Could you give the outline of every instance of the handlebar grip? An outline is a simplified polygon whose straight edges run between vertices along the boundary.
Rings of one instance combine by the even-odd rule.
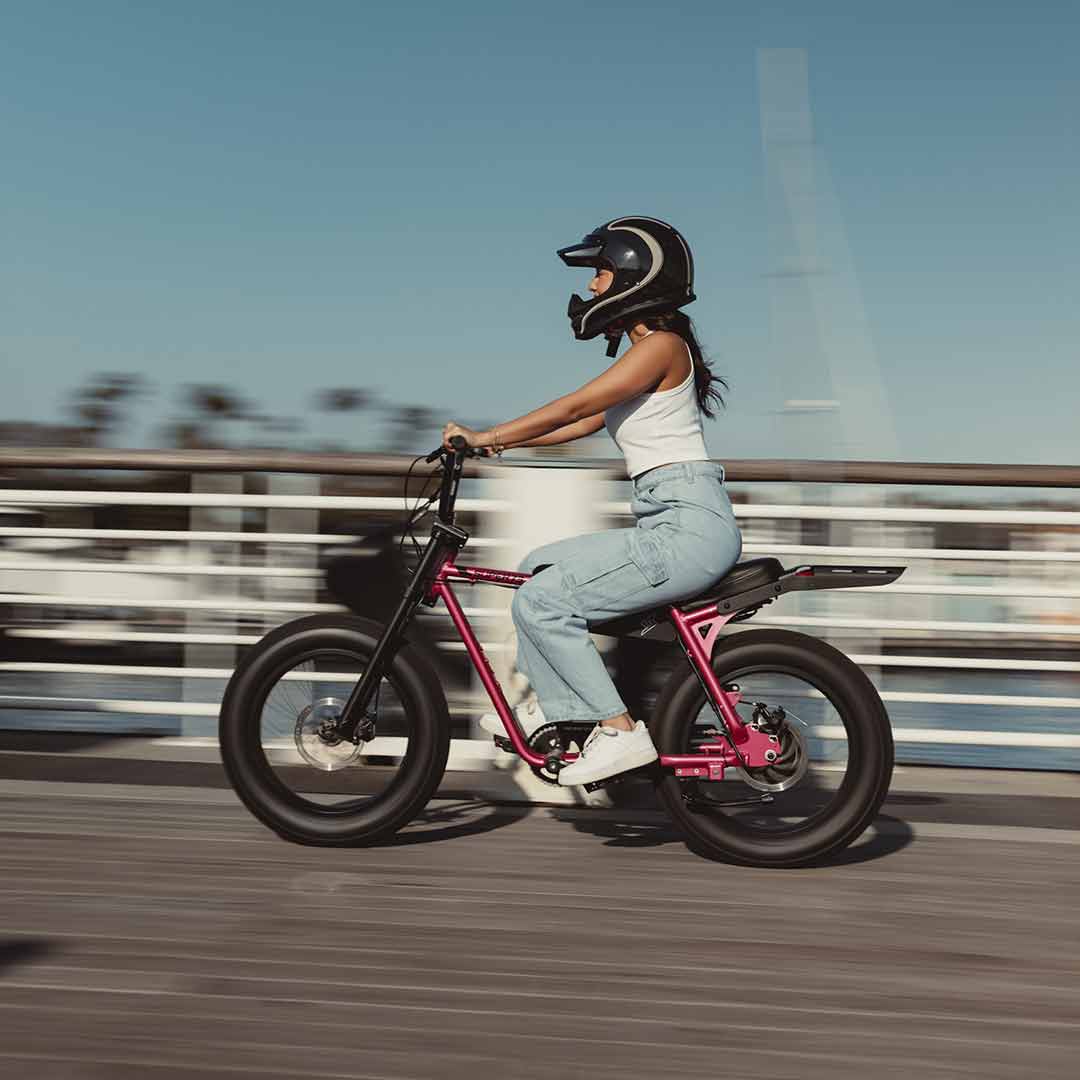
[[[466,457],[482,456],[474,449],[470,448],[465,440],[462,436],[456,435],[451,437],[450,442],[454,452]],[[440,445],[439,447],[428,454],[425,459],[425,463],[431,463],[438,459],[447,453],[445,446]]]

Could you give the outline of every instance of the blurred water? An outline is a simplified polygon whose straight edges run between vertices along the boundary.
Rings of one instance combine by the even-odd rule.
[[[1035,708],[1021,709],[979,704],[931,704],[890,701],[886,704],[893,727],[1070,734],[1080,733],[1080,709],[1060,708]],[[955,672],[937,669],[921,672],[888,672],[882,680],[875,680],[882,691],[1045,697],[1080,697],[1080,677],[1074,674],[1007,672]],[[1064,749],[961,746],[906,743],[897,746],[897,761],[991,767],[1080,770],[1080,750]]]

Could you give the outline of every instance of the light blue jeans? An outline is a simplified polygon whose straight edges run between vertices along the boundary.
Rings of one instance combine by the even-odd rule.
[[[635,527],[597,532],[553,542],[530,552],[518,569],[535,575],[515,592],[511,610],[518,637],[517,668],[529,677],[547,721],[602,721],[627,711],[587,630],[586,624],[689,598],[707,589],[734,566],[741,552],[742,540],[724,484],[724,467],[706,460],[659,466],[634,479],[631,508],[636,520]]]

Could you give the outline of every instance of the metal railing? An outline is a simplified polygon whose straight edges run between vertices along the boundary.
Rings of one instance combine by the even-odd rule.
[[[57,724],[65,713],[91,727],[102,714],[119,730],[125,717],[176,721],[181,732],[205,734],[236,653],[285,617],[340,609],[319,597],[319,550],[358,539],[358,533],[329,531],[324,523],[343,514],[400,515],[410,504],[394,494],[341,494],[342,483],[403,476],[410,459],[402,457],[230,452],[1,450],[0,527],[0,602],[7,611],[0,722]],[[1074,659],[1080,629],[1080,588],[1068,583],[1067,569],[1080,559],[1080,511],[1070,507],[996,506],[878,505],[884,486],[1026,489],[1080,489],[1079,467],[845,462],[727,461],[725,467],[745,537],[744,556],[773,555],[790,563],[818,560],[906,563],[913,569],[888,590],[849,590],[863,595],[809,594],[754,618],[757,624],[798,628],[830,639],[875,676],[892,713],[925,707],[916,724],[893,720],[898,743],[929,751],[930,760],[947,760],[946,748],[1018,748],[1040,752],[1042,766],[1080,768],[1080,660]],[[480,534],[470,541],[471,558],[498,564],[503,538],[486,532],[512,505],[506,498],[462,496],[458,508]],[[163,483],[120,484],[102,479],[101,470],[163,475],[191,473],[190,491],[162,490]],[[181,684],[183,700],[120,693],[131,681]],[[104,508],[123,509],[133,527],[98,526],[91,519]],[[486,482],[505,475],[505,466],[473,461],[466,477]],[[450,699],[455,713],[464,718],[484,703],[464,691]],[[465,609],[482,625],[505,618],[503,608],[478,606]],[[774,502],[763,489],[780,483],[809,502]],[[629,512],[626,501],[612,498],[598,507],[616,523]],[[969,708],[991,722],[934,722],[934,716],[958,717]],[[219,476],[235,490],[202,490],[208,477]],[[594,463],[615,483],[626,477],[609,462]],[[299,477],[305,490],[278,491],[282,478]],[[854,485],[871,486],[858,503],[844,503]],[[168,527],[146,527],[146,515],[168,515]],[[96,648],[121,653],[106,659],[81,655]],[[172,662],[161,662],[161,649],[183,650]],[[245,473],[266,491],[242,490]],[[492,653],[512,647],[502,640],[486,640]],[[439,641],[444,653],[460,652],[457,641]],[[992,545],[978,546],[986,529],[996,530]],[[981,603],[981,618],[962,609]]]

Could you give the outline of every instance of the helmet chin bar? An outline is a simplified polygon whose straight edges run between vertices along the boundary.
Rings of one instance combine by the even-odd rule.
[[[608,339],[607,356],[614,357],[623,333],[620,319],[619,324],[606,325],[604,320],[598,320],[599,325],[597,329],[582,333],[582,325],[586,315],[604,297],[608,297],[611,290],[590,300],[586,300],[576,294],[572,294],[568,302],[567,311],[575,337],[579,340],[589,340],[602,334]]]
[[[586,300],[574,293],[569,300],[567,312],[575,331],[575,336],[579,337],[577,330],[578,323],[575,317],[589,308],[591,302]],[[623,335],[623,330],[614,326],[605,329],[603,333],[607,340],[606,356],[612,359],[616,354]]]
[[[567,308],[567,315],[573,322],[576,316],[588,309],[590,302],[584,299],[575,293],[570,296]]]

